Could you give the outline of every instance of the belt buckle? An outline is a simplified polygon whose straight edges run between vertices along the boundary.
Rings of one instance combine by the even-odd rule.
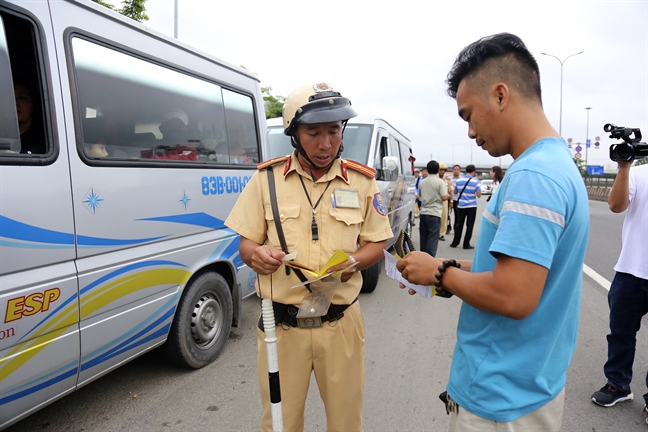
[[[316,317],[297,318],[297,321],[299,328],[303,328],[307,329],[312,328],[318,328],[322,326],[322,324],[321,317],[318,316]]]

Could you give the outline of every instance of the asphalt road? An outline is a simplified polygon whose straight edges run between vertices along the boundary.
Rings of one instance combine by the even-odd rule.
[[[256,322],[260,308],[257,298],[245,300],[241,326],[233,330],[223,354],[211,365],[196,371],[181,370],[167,365],[153,351],[54,403],[13,426],[7,431],[258,431],[261,411],[256,374]],[[366,380],[364,410],[365,430],[370,431],[447,431],[448,417],[437,395],[443,391],[448,375],[455,339],[455,331],[460,304],[458,298],[426,300],[398,289],[396,283],[383,275],[375,293],[361,295],[360,300],[366,322]],[[568,373],[563,431],[640,431],[648,428],[641,414],[643,406],[641,395],[645,390],[644,374],[648,367],[648,340],[645,329],[639,333],[635,369],[638,373],[633,382],[636,400],[606,409],[592,404],[589,396],[605,383],[602,367],[606,357],[607,311],[606,288],[586,275],[584,281],[578,346]],[[613,215],[607,208],[607,204],[591,201],[591,233],[585,264],[609,282],[613,279],[613,268],[621,248],[620,232],[624,215]],[[325,415],[313,379],[306,409],[306,431],[322,431],[326,429]],[[439,256],[469,259],[473,252],[449,248],[451,237],[440,243]],[[480,202],[480,214],[485,204],[483,198]]]

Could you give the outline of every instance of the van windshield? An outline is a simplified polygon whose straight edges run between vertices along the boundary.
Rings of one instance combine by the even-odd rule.
[[[354,125],[350,124],[345,127],[343,140],[344,146],[344,150],[342,154],[344,159],[350,159],[365,164],[367,164],[373,125]],[[268,128],[269,140],[269,154],[267,159],[270,159],[291,154],[294,149],[291,145],[290,137],[284,135],[282,126],[273,126]]]

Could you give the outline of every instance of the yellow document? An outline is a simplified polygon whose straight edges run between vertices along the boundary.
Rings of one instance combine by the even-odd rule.
[[[322,269],[318,271],[319,270],[312,269],[302,264],[292,261],[284,261],[284,264],[293,268],[302,270],[317,278],[328,275],[327,270],[331,268],[348,260],[349,256],[344,252],[342,250],[338,249],[329,259]],[[350,266],[351,267],[357,264],[355,263]]]

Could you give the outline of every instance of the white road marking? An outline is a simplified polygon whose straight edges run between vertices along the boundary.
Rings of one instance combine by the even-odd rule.
[[[611,286],[611,282],[610,282],[596,272],[585,264],[583,264],[583,272],[599,284],[608,291],[609,291]]]

